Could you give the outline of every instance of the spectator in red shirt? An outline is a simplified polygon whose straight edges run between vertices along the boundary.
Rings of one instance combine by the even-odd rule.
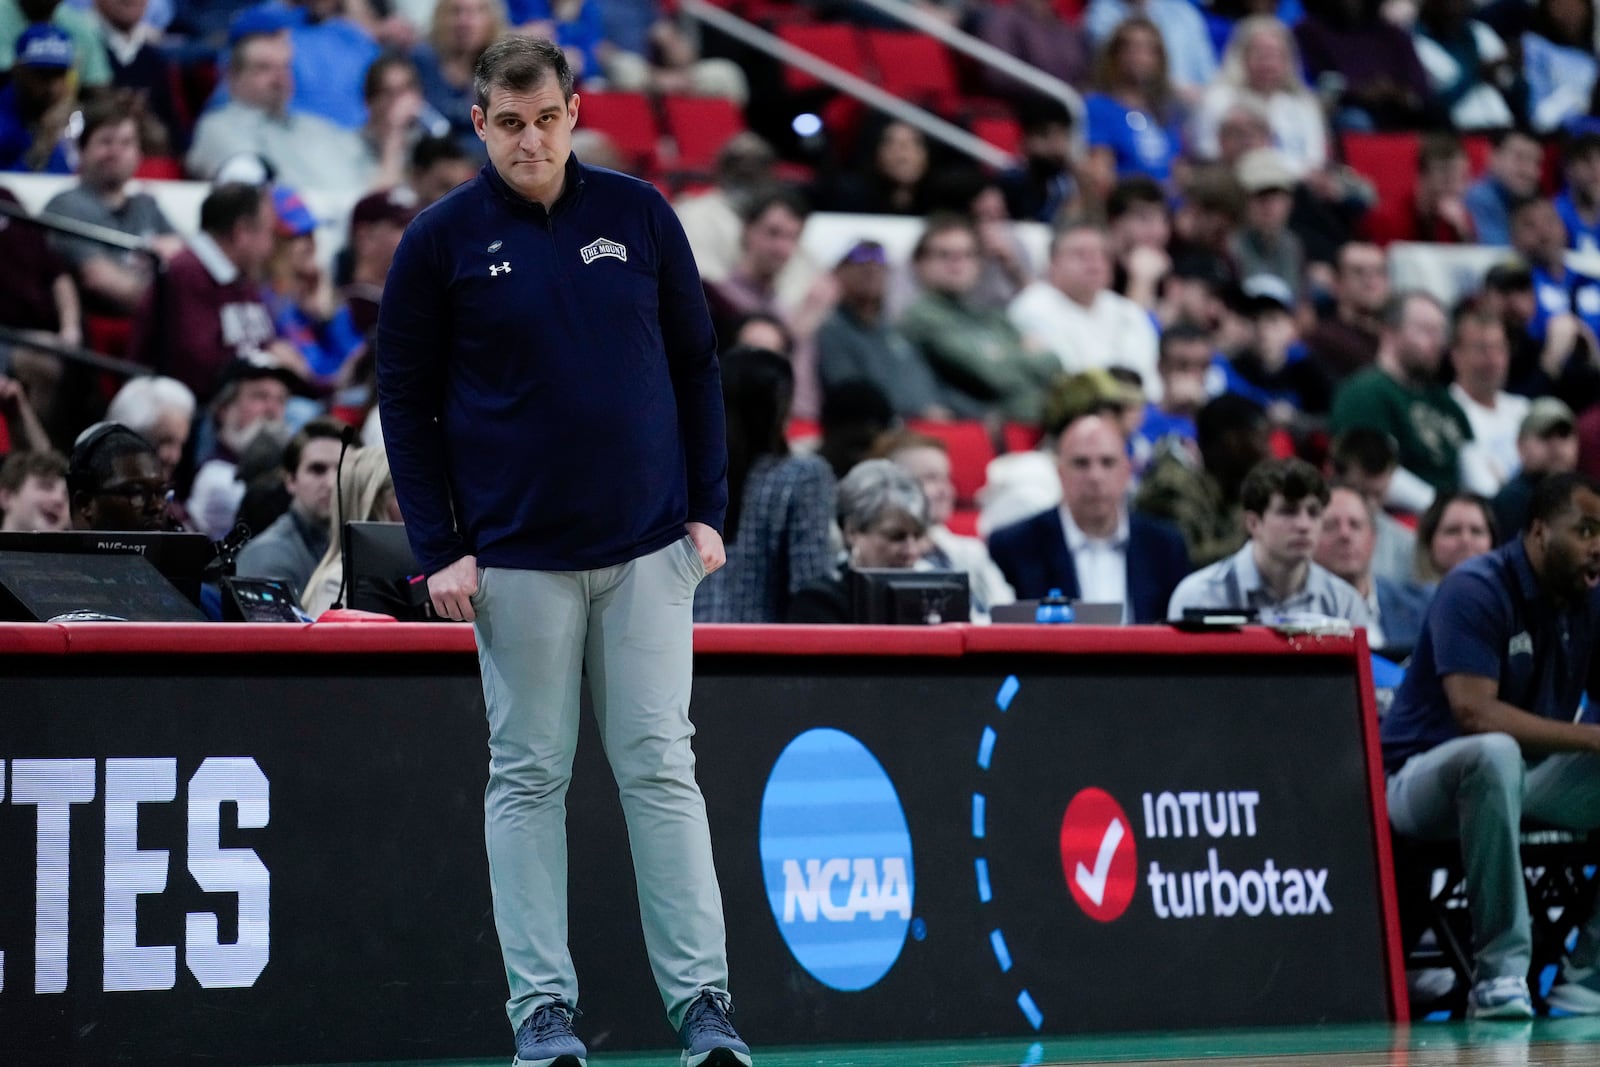
[[[279,339],[260,292],[265,268],[274,248],[275,216],[271,199],[261,187],[229,182],[215,188],[201,205],[200,232],[191,240],[190,247],[173,259],[162,285],[144,299],[135,324],[135,352],[147,363],[187,384],[203,405],[216,393],[221,373],[237,359],[271,362],[306,377],[305,361],[292,345]]]
[[[1398,240],[1442,243],[1472,243],[1477,239],[1472,217],[1465,204],[1464,195],[1470,181],[1470,166],[1464,147],[1455,134],[1434,132],[1423,136],[1419,148],[1417,181],[1413,197],[1408,201],[1391,202],[1366,217],[1367,236],[1382,247]]]

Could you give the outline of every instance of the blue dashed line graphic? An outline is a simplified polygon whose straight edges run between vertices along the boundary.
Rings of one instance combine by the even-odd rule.
[[[1034,1002],[1029,992],[1025,988],[1019,995],[1017,999],[1018,1006],[1036,1031],[1042,1028],[1043,1015]]]
[[[986,726],[980,741],[978,757],[978,766],[986,772],[989,768],[995,743],[997,739],[997,735],[993,728]]]
[[[997,730],[986,724],[978,744],[977,763],[982,772],[989,771],[998,737]],[[1005,678],[995,696],[995,704],[1001,714],[1005,714],[1020,691],[1020,682],[1014,674]],[[1011,971],[1013,962],[1002,931],[996,927],[990,934],[990,942],[1002,974]],[[979,902],[987,905],[993,897],[986,857],[980,857],[974,861]],[[1042,1028],[1043,1016],[1028,990],[1022,989],[1017,999],[1018,1007],[1036,1032]],[[975,792],[973,796],[973,837],[981,842],[986,837],[986,796]],[[1039,1063],[1042,1057],[1042,1046],[1036,1045],[1029,1049],[1029,1058],[1024,1063]]]
[[[1002,684],[996,696],[996,705],[1002,713],[1006,712],[1020,688],[1020,681],[1013,675],[1007,677]]]
[[[990,939],[991,945],[1002,973],[1010,972],[1012,960],[1001,931],[997,928],[991,932]]]

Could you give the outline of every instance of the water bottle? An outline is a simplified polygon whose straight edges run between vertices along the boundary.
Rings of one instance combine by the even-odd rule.
[[[1041,600],[1036,609],[1035,621],[1041,624],[1062,624],[1074,622],[1074,612],[1069,601],[1063,595],[1060,589],[1051,589],[1046,597]]]

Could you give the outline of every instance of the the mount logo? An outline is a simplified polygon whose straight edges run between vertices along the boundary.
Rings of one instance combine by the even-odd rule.
[[[585,265],[589,265],[599,258],[609,257],[627,262],[627,248],[620,243],[604,238],[599,238],[580,250],[580,254]]]
[[[791,740],[774,765],[764,790],[759,835],[763,876],[771,910],[785,941],[798,962],[819,982],[840,991],[860,991],[875,985],[898,961],[913,914],[914,880],[911,838],[897,793],[878,760],[856,738],[836,729],[813,729]]]

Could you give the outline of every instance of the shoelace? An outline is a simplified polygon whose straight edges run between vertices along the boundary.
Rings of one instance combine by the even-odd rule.
[[[716,997],[708,993],[701,996],[691,1008],[686,1029],[691,1032],[699,1029],[712,1031],[720,1037],[737,1039],[738,1035],[726,1017],[732,1008],[725,1008]]]
[[[556,1037],[572,1035],[571,1018],[564,1009],[552,1006],[545,1006],[535,1011],[524,1024],[524,1028],[528,1030],[535,1041],[542,1041]]]

